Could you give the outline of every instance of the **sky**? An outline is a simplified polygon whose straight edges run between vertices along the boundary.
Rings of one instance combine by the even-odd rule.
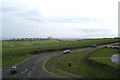
[[[118,1],[120,0],[3,0],[2,3],[2,37],[3,39],[16,38],[26,38],[24,37],[33,38],[43,38],[47,37],[62,38],[101,38],[106,37],[106,38],[110,37],[114,37],[118,36]]]

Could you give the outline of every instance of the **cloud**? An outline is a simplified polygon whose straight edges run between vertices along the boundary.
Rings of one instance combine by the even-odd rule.
[[[76,8],[75,5],[71,6],[70,4],[66,8],[66,3],[61,9],[61,5],[56,7],[54,6],[48,6],[44,5],[45,3],[49,5],[52,5],[52,3],[50,4],[45,2],[43,5],[41,0],[41,2],[40,5],[37,1],[38,5],[35,5],[36,2],[30,3],[30,6],[28,6],[27,4],[27,0],[24,4],[24,0],[21,3],[21,0],[19,0],[19,2],[15,1],[9,1],[9,3],[4,3],[3,6],[3,13],[4,11],[3,18],[3,36],[8,37],[25,37],[29,36],[34,37],[46,37],[50,36],[57,37],[83,37],[87,35],[95,37],[104,36],[102,37],[109,36],[114,36],[115,33],[117,33],[116,30],[117,26],[117,22],[113,20],[105,19],[104,18],[105,14],[104,17],[101,13],[94,11],[96,10],[87,9],[88,7],[85,8],[85,10],[81,9],[83,8],[81,4],[80,6],[79,3]],[[86,5],[83,4],[83,6],[87,6]],[[101,9],[101,6],[98,8]],[[84,16],[81,14],[85,14]],[[88,12],[84,12],[84,11],[86,11]],[[98,16],[98,15],[100,15],[102,16]],[[102,14],[104,13],[103,11]],[[95,14],[96,16],[93,15]],[[18,3],[20,2],[20,4]],[[61,3],[62,5],[62,2]],[[72,8],[73,7],[75,8]]]
[[[10,7],[4,7],[3,6],[2,11],[7,12],[20,11],[21,9],[20,8]]]
[[[104,22],[104,20],[92,18],[84,17],[61,17],[63,18],[59,17],[55,17],[57,18],[52,18],[51,21],[63,23],[78,23],[91,22]]]
[[[79,29],[82,31],[86,33],[92,33],[101,32],[99,33],[103,32],[106,32],[107,33],[111,31],[110,29],[101,29],[97,28],[93,29],[88,28],[90,29]]]

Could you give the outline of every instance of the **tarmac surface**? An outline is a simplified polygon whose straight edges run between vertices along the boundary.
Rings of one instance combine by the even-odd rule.
[[[24,78],[24,80],[28,78],[60,78],[60,77],[49,73],[45,70],[43,69],[43,65],[46,60],[54,56],[58,56],[62,54],[62,52],[58,52],[54,53],[50,53],[42,54],[35,56],[32,57],[20,63],[15,65],[15,67],[16,65],[18,70],[16,74],[11,74],[10,71],[12,66],[7,67],[2,69],[2,77],[5,78]],[[86,48],[84,49],[73,50],[70,52],[74,52],[86,50],[92,49],[94,48]],[[104,45],[103,46],[99,46],[96,48],[104,47]]]

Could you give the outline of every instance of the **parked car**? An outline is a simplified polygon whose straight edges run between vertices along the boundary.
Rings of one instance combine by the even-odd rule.
[[[63,55],[64,54],[70,53],[70,50],[67,50],[63,51]]]
[[[17,68],[18,67],[14,66],[12,67],[11,68],[11,73],[13,74],[17,73]]]

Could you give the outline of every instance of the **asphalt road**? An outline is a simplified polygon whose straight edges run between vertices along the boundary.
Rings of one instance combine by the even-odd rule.
[[[12,74],[11,75],[10,70],[12,66],[5,68],[2,69],[2,77],[5,78],[26,78],[24,79],[31,78],[60,78],[60,77],[53,75],[49,73],[43,69],[43,63],[49,58],[54,57],[52,56],[57,56],[63,53],[61,52],[57,52],[55,53],[41,54],[37,56],[35,56],[24,61],[16,65],[18,69],[18,72],[16,74]],[[81,51],[85,50],[94,49],[92,48],[86,48],[84,49],[72,50],[71,52]],[[100,47],[96,47],[99,48],[104,46],[98,46]]]

